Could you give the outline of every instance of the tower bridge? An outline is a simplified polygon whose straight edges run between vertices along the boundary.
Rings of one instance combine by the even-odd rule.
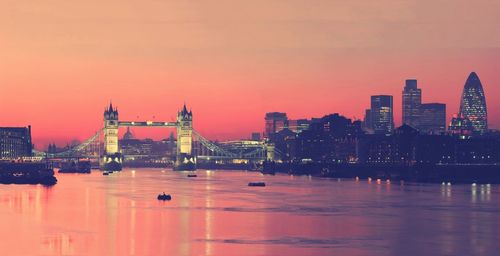
[[[263,161],[267,159],[272,160],[280,154],[274,150],[274,147],[264,142],[240,143],[236,146],[225,143],[215,143],[205,138],[193,128],[193,116],[192,111],[187,109],[186,104],[177,114],[176,122],[147,121],[123,121],[119,120],[118,109],[111,104],[104,111],[104,122],[103,127],[99,130],[90,138],[79,144],[61,152],[35,152],[36,155],[53,159],[57,158],[61,159],[68,158],[90,158],[99,159],[100,168],[104,170],[121,170],[124,158],[120,148],[120,144],[118,133],[120,127],[156,127],[175,128],[177,135],[177,142],[174,166],[175,170],[195,170],[198,159],[202,160],[221,161],[233,160],[242,161]],[[193,149],[195,143],[199,148]],[[100,140],[103,134],[103,141]]]

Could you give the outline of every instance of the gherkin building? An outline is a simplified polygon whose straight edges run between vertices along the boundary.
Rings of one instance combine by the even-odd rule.
[[[481,83],[479,78],[475,72],[472,72],[467,79],[466,83],[465,83],[462,95],[459,114],[460,117],[468,119],[472,125],[473,132],[483,134],[487,132],[488,130],[487,113],[487,109],[484,91]]]

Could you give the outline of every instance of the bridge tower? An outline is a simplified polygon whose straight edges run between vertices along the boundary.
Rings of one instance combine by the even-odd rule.
[[[122,162],[123,158],[120,152],[119,148],[118,127],[119,129],[118,120],[118,112],[117,108],[113,108],[112,104],[110,102],[109,108],[104,110],[104,154],[101,158],[100,165],[101,170],[112,171],[120,171],[122,168]]]
[[[176,160],[174,168],[176,170],[196,170],[196,159],[192,153],[193,132],[192,121],[192,110],[188,111],[185,104],[184,105],[182,111],[179,111],[177,117],[177,149]]]

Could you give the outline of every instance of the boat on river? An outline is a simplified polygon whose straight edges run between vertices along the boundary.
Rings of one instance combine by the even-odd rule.
[[[263,182],[251,182],[247,184],[249,185],[247,186],[254,187],[264,187],[267,185]]]
[[[164,201],[171,200],[171,195],[163,193],[164,194],[159,194],[157,197],[158,200]]]

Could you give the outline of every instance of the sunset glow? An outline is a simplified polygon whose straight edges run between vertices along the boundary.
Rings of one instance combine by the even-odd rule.
[[[185,101],[195,112],[194,127],[208,137],[219,140],[249,137],[251,132],[263,132],[265,112],[284,111],[292,118],[318,117],[337,112],[351,118],[362,119],[364,111],[369,106],[370,94],[393,94],[396,125],[401,122],[401,92],[406,78],[418,78],[424,102],[442,102],[447,104],[448,117],[457,112],[462,89],[469,72],[476,71],[482,81],[488,105],[490,128],[500,127],[498,60],[500,56],[500,35],[499,31],[500,3],[486,0],[474,1],[472,9],[470,1],[355,1],[225,1],[96,1],[69,2],[61,0],[41,1],[1,0],[0,6],[0,108],[11,111],[2,111],[1,122],[2,126],[33,126],[33,141],[39,147],[53,141],[65,143],[75,139],[83,140],[102,127],[102,110],[111,101],[119,108],[121,120],[137,120],[172,121]],[[141,137],[165,138],[169,135],[169,129],[137,129],[136,133]]]

